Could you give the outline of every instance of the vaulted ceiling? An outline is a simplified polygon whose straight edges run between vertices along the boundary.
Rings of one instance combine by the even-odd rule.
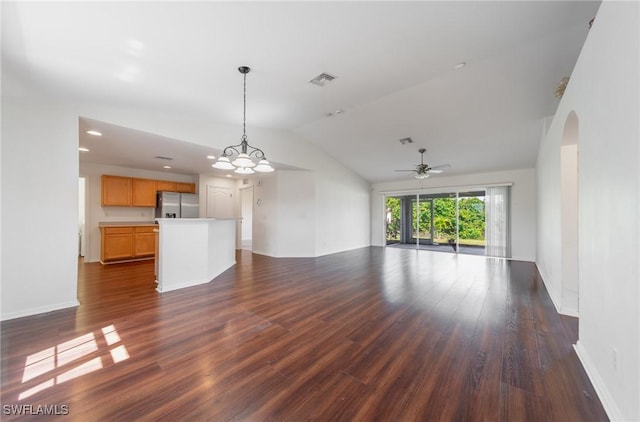
[[[3,95],[25,97],[41,91],[57,100],[193,118],[237,125],[240,137],[242,117],[242,80],[236,68],[241,65],[252,66],[247,82],[247,128],[260,127],[292,131],[321,148],[371,182],[408,178],[407,174],[394,172],[419,163],[418,147],[427,147],[426,161],[431,165],[450,164],[449,174],[457,174],[534,167],[544,118],[553,115],[560,100],[553,95],[561,78],[570,75],[600,3],[591,1],[545,1],[303,2],[6,2],[2,2],[2,43]],[[201,156],[204,147],[123,128],[112,127],[118,133],[112,144],[104,143],[104,150],[81,156],[83,160],[148,168],[135,143],[148,142],[171,147],[189,163],[189,153]],[[337,77],[323,88],[308,82],[323,71]],[[413,144],[401,144],[398,139],[412,137]],[[200,171],[186,165],[183,172]]]

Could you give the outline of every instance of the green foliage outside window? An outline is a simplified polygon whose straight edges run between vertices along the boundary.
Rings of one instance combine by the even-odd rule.
[[[459,242],[479,245],[484,245],[485,225],[485,210],[483,200],[478,197],[461,197],[458,205],[459,219]],[[434,242],[445,242],[456,237],[456,198],[433,198],[433,208]],[[387,241],[400,241],[401,203],[401,199],[389,197],[387,201]],[[415,215],[416,211],[416,202],[412,200],[413,226],[413,234],[418,228],[420,238],[427,239],[431,237],[431,204],[429,200],[420,201],[418,213],[418,227],[416,227]]]

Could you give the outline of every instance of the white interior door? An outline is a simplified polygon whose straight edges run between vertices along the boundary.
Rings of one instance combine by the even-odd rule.
[[[234,216],[233,210],[232,193],[233,192],[232,188],[207,185],[207,204],[206,213],[208,218],[233,218]]]

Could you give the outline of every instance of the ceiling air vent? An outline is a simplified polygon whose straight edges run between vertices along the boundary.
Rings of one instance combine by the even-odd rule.
[[[410,137],[406,137],[406,138],[399,139],[399,141],[402,145],[409,144],[413,143],[413,141]]]
[[[320,86],[324,86],[328,83],[333,81],[336,77],[327,73],[322,73],[311,80],[310,79],[310,83]]]
[[[173,160],[174,159],[170,157],[160,156],[156,156],[153,158],[169,161]]]

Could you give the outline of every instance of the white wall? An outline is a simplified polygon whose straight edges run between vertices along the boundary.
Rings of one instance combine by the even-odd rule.
[[[584,366],[612,420],[640,420],[640,334],[639,208],[640,186],[639,73],[639,6],[637,2],[603,1],[547,135],[542,140],[538,156],[538,266],[549,291],[557,302],[561,302],[561,195],[560,151],[565,123],[571,111],[575,112],[579,121],[578,204],[579,252],[579,298],[580,312],[579,339],[576,349]]]
[[[277,190],[278,179],[275,172],[261,177],[254,185],[254,197],[253,234],[252,249],[254,253],[278,257],[278,241],[277,236],[280,229],[277,214],[278,207],[277,200]]]
[[[103,174],[131,177],[165,180],[189,183],[197,183],[193,176],[169,173],[90,163],[81,163],[79,167],[80,176],[86,177],[86,205],[85,210],[86,214],[85,237],[85,262],[98,262],[100,258],[101,239],[98,223],[103,222],[125,221],[130,222],[148,222],[155,220],[155,209],[151,207],[124,207],[114,206],[102,207],[101,202],[101,178]]]
[[[370,224],[370,217],[371,185],[361,179],[352,177],[342,168],[336,167],[321,177],[316,178],[316,206],[315,251],[316,256],[329,254],[370,245],[371,241]]]
[[[41,103],[22,104],[2,97],[2,148],[1,167],[2,203],[2,252],[1,287],[2,320],[78,305],[76,296],[78,243],[78,115],[61,108]]]
[[[511,190],[511,234],[512,258],[517,260],[534,261],[536,248],[535,236],[536,230],[536,187],[535,170],[531,169],[505,171],[455,176],[435,175],[421,181],[414,179],[392,182],[374,184],[371,199],[371,223],[372,245],[385,246],[384,215],[385,208],[384,195],[380,192],[411,190],[413,194],[422,190],[426,192],[433,189],[438,189],[479,186],[502,183],[513,183]]]

